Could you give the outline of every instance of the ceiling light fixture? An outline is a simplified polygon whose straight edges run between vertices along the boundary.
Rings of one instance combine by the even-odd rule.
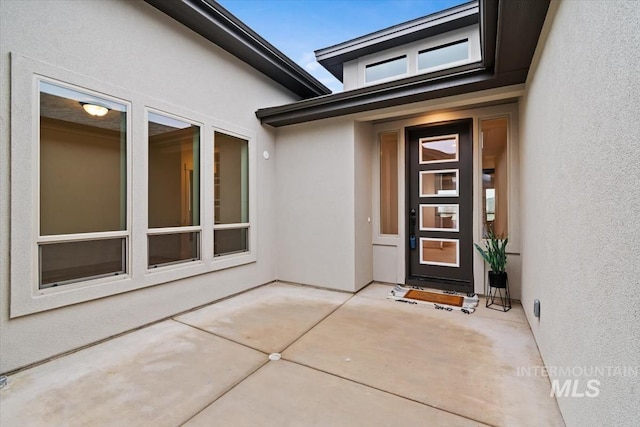
[[[101,105],[89,103],[81,102],[80,103],[85,111],[92,116],[101,117],[107,114],[109,110],[110,109],[106,107]]]

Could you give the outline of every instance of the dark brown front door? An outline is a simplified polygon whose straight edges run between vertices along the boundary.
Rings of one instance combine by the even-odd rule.
[[[472,119],[432,125],[406,128],[407,199],[407,284],[434,288],[467,292],[473,292],[472,186],[473,180]]]

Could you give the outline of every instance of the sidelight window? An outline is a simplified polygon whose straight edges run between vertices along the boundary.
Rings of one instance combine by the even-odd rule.
[[[391,132],[379,134],[380,162],[380,234],[387,235],[398,235],[398,132]]]
[[[482,211],[483,235],[486,235],[489,230],[493,231],[496,235],[504,236],[508,234],[508,143],[508,117],[499,118],[481,121],[482,147],[482,184],[483,188],[482,197],[483,207]]]

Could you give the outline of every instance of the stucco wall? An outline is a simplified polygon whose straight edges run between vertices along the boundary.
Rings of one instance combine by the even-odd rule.
[[[562,377],[581,380],[576,391],[584,393],[587,379],[600,380],[598,397],[559,397],[558,402],[568,426],[617,425],[636,426],[640,417],[640,377],[621,373],[608,375],[589,375],[589,367],[640,367],[640,317],[638,313],[640,281],[640,136],[640,78],[640,9],[635,1],[564,1],[553,4],[545,26],[549,36],[538,45],[538,60],[530,72],[525,96],[520,105],[521,128],[522,296],[523,305],[546,366],[586,368],[586,377]],[[541,318],[533,317],[532,305],[535,298],[541,300]]]
[[[277,217],[278,279],[288,281],[354,292],[354,216],[355,212],[354,195],[354,125],[352,120],[332,119],[285,127],[278,129],[276,152],[274,160],[277,165],[277,199],[278,213]]]
[[[377,145],[373,133],[371,123],[354,122],[354,191],[355,213],[354,219],[355,243],[354,263],[355,271],[355,286],[356,290],[365,286],[373,280],[373,258],[372,235],[372,184],[372,167],[371,162],[372,152]]]
[[[1,372],[6,372],[246,289],[275,279],[275,201],[273,197],[276,181],[275,163],[258,157],[257,171],[258,215],[258,262],[242,266],[13,319],[9,319],[10,273],[10,200],[30,195],[12,193],[10,186],[10,51],[30,58],[160,100],[165,104],[207,115],[231,126],[247,129],[255,135],[258,153],[274,150],[275,131],[260,125],[253,112],[258,108],[290,102],[296,98],[279,85],[142,1],[4,1],[0,3],[0,185],[0,322]],[[13,285],[30,286],[27,282]]]

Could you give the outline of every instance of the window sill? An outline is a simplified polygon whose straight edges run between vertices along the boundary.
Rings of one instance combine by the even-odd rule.
[[[257,258],[255,254],[250,252],[230,255],[206,261],[197,261],[165,266],[150,270],[145,268],[140,273],[136,273],[92,280],[41,290],[30,291],[26,289],[22,292],[12,294],[12,298],[10,318],[14,318],[107,297],[206,274],[229,268],[238,267],[256,262]]]

